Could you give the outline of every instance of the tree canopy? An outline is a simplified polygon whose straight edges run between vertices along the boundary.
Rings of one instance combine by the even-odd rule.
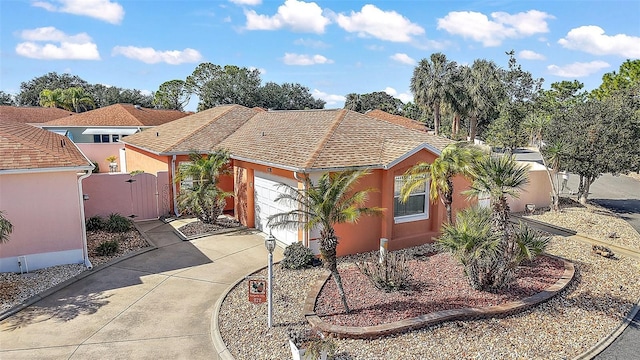
[[[403,106],[404,108],[404,103],[399,99],[394,97],[383,91],[375,92],[364,94],[351,93],[346,95],[346,98],[344,108],[358,112],[365,113],[369,111],[378,109],[394,115],[404,115]]]

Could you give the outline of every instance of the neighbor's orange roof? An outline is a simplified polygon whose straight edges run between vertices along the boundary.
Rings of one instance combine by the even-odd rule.
[[[0,170],[10,170],[67,167],[92,166],[72,141],[64,136],[26,124],[6,122],[8,123],[0,123]]]
[[[71,116],[75,114],[75,113],[65,110],[57,108],[33,107],[0,106],[0,123],[8,122],[31,123],[37,124]]]
[[[407,127],[412,129],[424,131],[428,131],[427,125],[425,123],[421,122],[405,117],[397,115],[394,115],[378,109],[372,110],[365,113],[366,115],[371,117]]]
[[[158,126],[189,115],[188,113],[175,110],[167,110],[149,109],[128,104],[115,104],[108,106],[77,114],[67,118],[59,119],[47,122],[46,125],[63,126],[154,126]]]

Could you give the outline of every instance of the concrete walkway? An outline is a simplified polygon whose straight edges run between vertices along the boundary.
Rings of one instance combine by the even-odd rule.
[[[202,238],[190,242],[182,241],[173,233],[171,225],[153,221],[139,224],[143,231],[158,248],[97,271],[0,322],[0,359],[215,359],[216,355],[211,336],[211,318],[216,300],[234,282],[256,268],[266,265],[267,257],[263,237],[253,232],[239,232]],[[274,256],[278,261],[282,256],[282,251],[278,248]]]

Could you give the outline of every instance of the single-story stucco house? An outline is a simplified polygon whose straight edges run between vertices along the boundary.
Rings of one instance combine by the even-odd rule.
[[[81,263],[91,268],[87,253],[82,186],[82,180],[90,175],[93,168],[91,163],[69,138],[27,124],[6,122],[0,124],[0,209],[13,226],[13,232],[10,236],[9,242],[0,244],[0,272],[12,272],[29,271],[62,264]]]
[[[286,205],[274,201],[279,192],[278,184],[283,183],[300,188],[304,186],[303,177],[308,176],[315,181],[322,173],[357,168],[371,170],[371,174],[364,178],[359,185],[364,188],[372,187],[380,191],[371,193],[367,205],[385,208],[384,217],[364,217],[356,224],[343,224],[335,227],[339,238],[338,255],[358,253],[377,249],[381,238],[387,238],[391,250],[428,242],[439,233],[444,217],[444,208],[440,202],[430,202],[428,184],[423,191],[415,193],[406,205],[398,201],[399,190],[402,185],[402,173],[420,161],[433,162],[450,140],[394,123],[344,109],[325,110],[267,111],[235,105],[225,105],[200,112],[124,139],[128,164],[147,172],[168,171],[172,180],[181,161],[187,161],[189,152],[206,153],[216,149],[230,150],[234,176],[221,182],[221,188],[236,193],[232,203],[228,204],[242,224],[274,235],[284,245],[300,241],[313,248],[319,234],[315,231],[271,229],[267,226],[267,216],[288,210]],[[454,210],[467,206],[466,198],[458,194],[454,198]],[[455,178],[455,185],[460,191],[467,187],[468,183],[464,178]],[[174,198],[179,185],[172,181]]]

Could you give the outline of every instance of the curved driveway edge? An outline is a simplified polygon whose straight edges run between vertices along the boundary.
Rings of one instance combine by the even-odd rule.
[[[325,332],[332,333],[344,338],[358,338],[369,339],[408,331],[431,326],[447,321],[460,320],[468,320],[510,315],[521,312],[543,302],[547,301],[560,292],[570,283],[576,273],[573,263],[561,258],[549,255],[545,255],[561,260],[564,265],[564,272],[556,282],[541,292],[523,299],[506,303],[499,305],[481,308],[467,308],[439,311],[404,320],[374,326],[362,327],[343,326],[330,324],[322,320],[315,312],[315,303],[323,286],[329,278],[330,274],[318,280],[307,296],[304,306],[304,314],[307,320],[313,327]]]

